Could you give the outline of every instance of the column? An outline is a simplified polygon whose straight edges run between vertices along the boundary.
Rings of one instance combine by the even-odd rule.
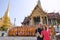
[[[40,21],[43,25],[43,19],[41,15],[40,17]]]
[[[31,18],[30,23],[30,25],[33,25],[33,18]]]
[[[56,25],[58,25],[57,20],[55,20]]]
[[[51,25],[53,25],[53,22],[51,18]]]
[[[47,25],[48,23],[48,17],[47,19]]]

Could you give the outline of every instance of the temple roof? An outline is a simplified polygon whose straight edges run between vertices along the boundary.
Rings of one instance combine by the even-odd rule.
[[[59,13],[57,13],[51,12],[53,13],[48,13],[48,18],[51,19],[55,19],[60,20],[60,16]]]
[[[39,8],[42,13],[43,11],[43,14],[47,14],[42,8],[40,0],[38,0],[38,1],[33,10],[30,16],[29,17],[32,15],[34,10],[38,7]]]
[[[23,24],[25,24],[30,21],[30,18],[26,17],[25,18],[22,23]]]

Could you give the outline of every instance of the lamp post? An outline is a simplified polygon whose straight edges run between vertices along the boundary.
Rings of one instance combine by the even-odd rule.
[[[15,27],[16,18],[14,18],[14,25]]]

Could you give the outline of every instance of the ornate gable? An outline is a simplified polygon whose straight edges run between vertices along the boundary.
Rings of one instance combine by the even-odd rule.
[[[46,14],[47,16],[47,13],[43,11],[42,6],[41,8],[40,0],[38,0],[38,2],[34,9],[33,10],[30,16],[29,15],[30,18],[34,16],[36,17],[37,16],[44,16]]]

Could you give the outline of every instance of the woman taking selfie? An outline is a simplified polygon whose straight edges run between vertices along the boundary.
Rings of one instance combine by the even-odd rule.
[[[50,31],[48,27],[49,26],[44,25],[43,28],[42,34],[43,38],[43,40],[50,40]]]

